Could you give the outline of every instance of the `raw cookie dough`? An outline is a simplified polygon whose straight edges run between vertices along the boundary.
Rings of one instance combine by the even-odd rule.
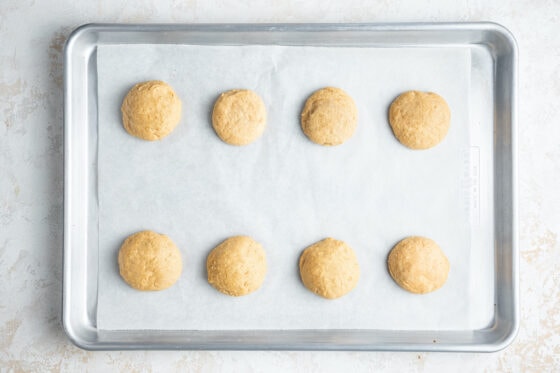
[[[327,238],[306,248],[300,256],[299,264],[300,274],[302,281],[307,288],[318,295],[328,299],[333,299],[338,298],[348,293],[357,285],[360,275],[360,268],[354,252],[345,242],[331,238]]]
[[[132,287],[139,290],[163,290],[173,285],[180,277],[182,270],[182,261],[181,254],[178,248],[168,236],[151,231],[146,230],[134,234],[128,237],[121,246],[118,256],[118,261],[120,273],[123,279]]]
[[[255,291],[261,286],[265,278],[267,270],[266,254],[262,246],[251,238],[247,236],[236,236],[228,238],[211,251],[207,258],[207,266],[208,282],[216,289],[225,294],[233,296],[241,296],[246,295]]]
[[[312,141],[321,145],[337,145],[341,144],[350,138],[356,130],[358,114],[357,108],[353,100],[346,92],[341,89],[332,87],[328,87],[317,90],[307,100],[301,115],[301,124],[304,134]]]
[[[408,91],[398,96],[392,103],[389,110],[389,121],[395,136],[402,144],[412,149],[427,149],[435,146],[441,142],[445,137],[449,129],[451,113],[447,103],[442,97],[435,93],[430,92]]]
[[[390,274],[397,284],[404,289],[413,293],[422,294],[434,291],[443,286],[447,279],[450,266],[449,261],[437,243],[428,238],[416,236],[412,236],[402,240],[393,247],[388,257],[388,269]]]
[[[124,99],[121,108],[123,125],[127,132],[132,135],[141,139],[152,141],[161,139],[171,133],[180,121],[182,107],[181,102],[171,86],[162,81],[147,81],[135,85],[128,93]]]
[[[214,107],[212,115],[212,121],[213,127],[217,135],[225,142],[232,145],[246,145],[254,141],[262,135],[266,126],[266,108],[261,98],[254,91],[242,89],[243,90],[232,90],[222,93],[216,101]]]

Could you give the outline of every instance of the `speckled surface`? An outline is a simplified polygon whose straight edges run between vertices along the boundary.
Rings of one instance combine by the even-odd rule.
[[[402,0],[371,2],[360,0],[336,1],[292,0],[256,1],[139,0],[135,1],[3,0],[0,4],[0,230],[0,371],[187,371],[304,371],[308,372],[367,371],[414,371],[418,372],[453,371],[523,372],[560,371],[560,247],[557,237],[560,232],[560,198],[557,191],[560,181],[560,45],[560,1],[524,1],[440,0],[411,2]],[[516,341],[505,350],[493,354],[357,352],[177,352],[170,351],[87,352],[74,347],[66,338],[60,324],[62,265],[62,212],[63,158],[62,101],[63,42],[73,27],[90,22],[369,22],[392,21],[476,21],[489,20],[503,24],[513,32],[519,44],[519,224],[521,285],[521,327]]]

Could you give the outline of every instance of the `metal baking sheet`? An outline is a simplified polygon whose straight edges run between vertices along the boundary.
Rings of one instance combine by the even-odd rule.
[[[87,25],[75,31],[68,41],[66,51],[66,95],[65,118],[66,144],[64,324],[70,338],[81,347],[95,349],[155,348],[272,349],[445,350],[490,351],[504,347],[512,340],[517,329],[517,291],[515,217],[515,71],[516,55],[515,42],[507,31],[495,24],[405,24],[383,25],[362,24],[352,25]],[[136,324],[107,328],[105,320],[98,319],[107,289],[99,277],[106,255],[103,223],[107,222],[107,212],[99,209],[100,191],[107,187],[100,176],[109,169],[100,156],[106,143],[99,142],[100,118],[106,123],[105,110],[98,99],[99,85],[105,82],[98,66],[98,50],[112,46],[133,44],[166,50],[188,46],[210,46],[215,49],[244,48],[275,46],[286,49],[312,47],[357,54],[372,51],[390,58],[391,49],[397,48],[441,55],[458,48],[468,51],[470,57],[467,78],[470,84],[469,103],[469,136],[465,136],[465,188],[470,216],[468,247],[471,266],[481,273],[470,285],[490,288],[494,298],[494,308],[475,298],[469,306],[475,310],[488,308],[488,323],[469,328],[468,323],[453,327],[432,325],[429,330],[413,323],[378,325],[358,321],[356,325],[341,323],[341,327],[315,325],[311,328],[290,328],[279,322],[276,328],[273,322],[261,328],[258,324],[242,322],[219,329],[203,323],[189,329],[169,322],[164,327]]]

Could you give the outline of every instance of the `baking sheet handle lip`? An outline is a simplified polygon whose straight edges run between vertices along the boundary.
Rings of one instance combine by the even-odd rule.
[[[510,345],[518,335],[520,327],[520,298],[519,275],[519,236],[518,229],[519,225],[518,206],[518,122],[517,113],[518,97],[517,93],[518,89],[518,45],[513,33],[503,26],[498,25],[501,29],[501,33],[511,48],[511,86],[510,113],[511,117],[510,121],[511,131],[511,155],[512,207],[512,254],[512,280],[513,284],[512,295],[512,312],[511,323],[502,343],[496,351],[501,350]]]
[[[73,222],[74,216],[72,212],[74,208],[72,202],[72,197],[76,192],[73,185],[76,177],[74,170],[77,166],[72,157],[77,148],[72,144],[74,130],[73,126],[76,126],[73,106],[71,102],[73,98],[71,89],[74,83],[73,69],[80,67],[78,61],[78,66],[74,66],[74,60],[78,54],[80,61],[87,55],[80,55],[76,50],[80,48],[79,40],[90,35],[91,29],[88,25],[82,25],[71,32],[64,46],[63,99],[63,116],[64,172],[63,195],[63,252],[62,259],[63,268],[61,314],[61,325],[68,339],[79,348],[92,350],[96,347],[98,331],[92,323],[73,307],[73,299],[76,294],[75,285],[72,280],[77,271],[74,265],[76,260],[75,251],[83,248],[78,247],[73,229],[75,225]],[[94,48],[86,48],[83,52],[89,55]]]
[[[71,113],[69,102],[69,95],[71,83],[70,71],[71,63],[70,55],[72,50],[73,40],[72,36],[77,30],[76,28],[67,40],[64,47],[64,62],[63,85],[64,89],[63,96],[63,123],[64,165],[63,202],[63,253],[62,257],[63,263],[63,277],[62,284],[63,286],[61,308],[61,321],[62,327],[66,335],[77,347],[82,347],[74,342],[76,334],[73,329],[70,319],[70,302],[69,298],[70,290],[70,283],[69,279],[71,268],[69,263],[71,259],[71,255],[69,247],[71,241],[68,227],[70,220],[69,204],[71,192],[69,185],[71,178],[70,167],[71,161],[70,157],[69,124]]]
[[[98,23],[94,22],[83,24],[74,29],[69,38],[68,42],[80,37],[84,33],[100,31],[134,31],[138,32],[155,31],[206,31],[210,32],[243,31],[253,31],[257,32],[268,31],[273,32],[294,31],[409,31],[433,30],[434,31],[451,29],[458,30],[473,30],[486,31],[491,30],[499,33],[511,40],[513,45],[518,46],[515,38],[509,29],[499,23],[491,21],[481,21],[477,22],[398,22],[326,23],[148,23]]]
[[[159,344],[151,342],[147,343],[111,342],[102,342],[88,341],[84,339],[79,339],[69,338],[73,345],[81,349],[88,351],[104,351],[157,350],[164,351],[168,350],[189,351],[355,351],[372,352],[376,351],[397,352],[419,352],[466,353],[493,353],[501,351],[511,344],[511,340],[505,340],[499,344],[495,345],[483,344],[467,344],[463,343],[449,344],[444,345],[435,343],[433,344],[366,344],[362,345],[350,344],[338,345],[325,343],[309,344],[304,345],[291,343],[279,344],[221,344],[202,342],[197,343],[175,344]]]
[[[254,341],[243,341],[242,335],[234,341],[226,336],[220,340],[207,341],[204,336],[186,336],[182,342],[180,337],[175,341],[153,341],[143,340],[139,341],[121,340],[110,336],[114,333],[120,333],[124,331],[117,331],[95,330],[96,340],[71,339],[74,344],[80,348],[93,351],[100,350],[228,350],[238,351],[257,350],[292,351],[318,351],[322,350],[335,351],[390,351],[445,352],[471,352],[488,353],[497,352],[507,347],[514,340],[517,328],[511,329],[515,333],[510,333],[496,341],[490,341],[492,335],[496,335],[496,329],[500,328],[496,325],[484,329],[464,332],[470,332],[474,335],[479,334],[478,339],[487,339],[487,341],[474,343],[461,341],[453,342],[444,342],[438,339],[438,334],[430,335],[430,331],[425,331],[428,341],[424,342],[408,342],[404,341],[394,342],[359,342],[333,343],[320,339],[302,341],[295,338],[282,341],[277,340],[263,343],[258,343]],[[181,331],[163,331],[172,334],[181,334]],[[295,333],[302,332],[301,330],[290,330],[289,333]],[[252,332],[266,333],[266,330],[256,330]],[[321,330],[317,333],[328,333],[329,331]],[[350,332],[353,330],[337,330]],[[183,332],[197,332],[193,330]],[[229,329],[229,333],[236,332]],[[310,332],[310,330],[304,330],[303,332]],[[248,332],[244,329],[241,333]]]
[[[510,96],[507,102],[509,119],[510,136],[507,140],[511,141],[509,152],[511,159],[511,175],[507,178],[511,183],[511,248],[509,248],[511,256],[509,263],[511,267],[511,297],[508,302],[511,313],[507,319],[498,319],[493,327],[493,332],[498,338],[494,343],[492,351],[497,352],[509,346],[517,337],[520,326],[520,304],[519,273],[519,249],[518,226],[518,134],[517,111],[518,69],[518,44],[512,32],[503,25],[496,23],[488,23],[494,33],[499,39],[499,44],[490,45],[494,53],[493,59],[507,58],[507,63],[511,63],[511,68],[502,73],[501,79],[509,80],[511,85],[509,90]]]
[[[518,334],[520,327],[520,295],[519,274],[520,270],[519,265],[519,240],[518,191],[518,136],[517,109],[518,69],[518,47],[515,38],[510,33],[513,48],[512,67],[513,72],[512,77],[512,106],[511,115],[512,137],[512,219],[512,229],[513,233],[512,242],[512,279],[514,287],[512,294],[513,311],[511,329],[508,335],[504,341],[502,349],[508,346],[514,341]]]

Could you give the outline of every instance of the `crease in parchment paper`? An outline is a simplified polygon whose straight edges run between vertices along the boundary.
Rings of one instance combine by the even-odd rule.
[[[99,129],[99,278],[97,322],[100,329],[182,329],[205,330],[236,329],[343,329],[440,330],[471,329],[472,314],[479,311],[469,308],[470,252],[468,196],[464,188],[469,142],[469,50],[464,48],[347,48],[260,46],[100,45],[97,52]],[[185,270],[175,286],[160,292],[138,292],[123,282],[115,264],[119,247],[127,235],[146,228],[169,235],[182,251]],[[387,122],[387,107],[398,94],[411,89],[437,92],[448,101],[452,113],[451,128],[444,142],[426,151],[411,151],[396,141]],[[250,235],[266,248],[269,272],[261,289],[249,296],[234,298],[215,291],[206,281],[205,259],[210,250],[225,238],[240,234]],[[183,102],[183,117],[176,130],[160,142],[146,142],[127,135],[121,124],[120,105],[128,89],[139,81],[161,79],[172,85]],[[304,288],[299,278],[297,262],[303,248],[328,236],[344,240],[355,250],[361,267],[361,278],[354,291],[337,300],[324,300]],[[447,283],[439,291],[425,295],[415,295],[398,288],[386,270],[387,253],[396,242],[409,235],[426,235],[440,244],[450,260],[451,269]],[[314,90],[328,85],[342,88],[354,98],[360,115],[356,133],[349,141],[337,147],[323,147],[310,142],[300,130],[299,116],[305,100]],[[261,96],[267,107],[268,124],[262,138],[246,147],[226,145],[213,132],[210,121],[213,103],[221,92],[236,88],[252,89]]]

